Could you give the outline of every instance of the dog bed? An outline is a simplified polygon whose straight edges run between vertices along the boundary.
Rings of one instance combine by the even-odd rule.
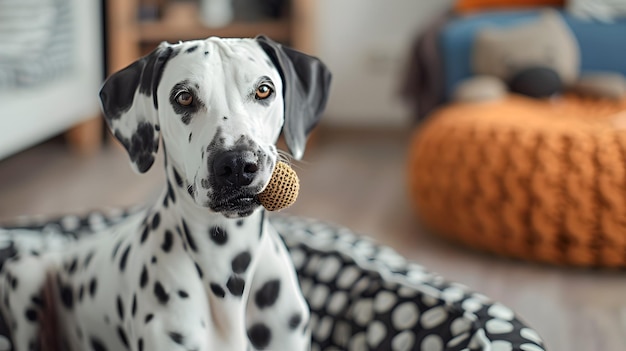
[[[452,283],[414,263],[409,262],[389,248],[381,246],[347,229],[314,220],[278,215],[274,215],[270,219],[283,238],[290,252],[299,276],[301,287],[311,309],[312,350],[422,350],[426,351],[447,350],[512,350],[535,351],[544,350],[542,341],[537,332],[520,321],[510,309],[458,284]],[[24,250],[38,252],[66,243],[116,223],[137,210],[95,212],[82,216],[67,216],[51,220],[30,218],[10,228],[0,229],[0,262]],[[12,350],[4,321],[0,323],[0,351]],[[19,241],[28,247],[16,247],[11,237],[16,235],[34,239]]]
[[[535,100],[518,96],[511,96],[503,100],[483,103],[449,105],[436,112],[416,131],[410,149],[408,177],[411,196],[418,214],[426,225],[438,233],[472,247],[498,254],[550,263],[583,266],[626,267],[626,100],[595,100],[573,96],[550,100]]]

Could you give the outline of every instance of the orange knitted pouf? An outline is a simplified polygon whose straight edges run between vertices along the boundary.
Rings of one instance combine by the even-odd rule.
[[[410,149],[409,166],[409,187],[418,215],[424,223],[436,232],[470,246],[499,254],[543,262],[581,266],[626,267],[626,101],[599,101],[570,96],[557,100],[545,101],[533,100],[519,96],[513,96],[498,102],[450,105],[436,112],[416,132]]]

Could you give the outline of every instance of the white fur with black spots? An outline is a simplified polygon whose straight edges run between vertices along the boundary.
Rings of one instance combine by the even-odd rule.
[[[57,319],[59,348],[69,350],[152,350],[310,350],[310,334],[307,327],[310,312],[300,290],[293,265],[281,239],[266,218],[257,196],[266,186],[279,156],[275,144],[282,130],[293,157],[301,158],[309,131],[317,122],[325,106],[330,82],[330,73],[319,60],[281,45],[265,37],[250,39],[224,39],[211,38],[174,44],[163,43],[151,53],[108,78],[100,93],[105,118],[112,132],[127,150],[134,168],[142,174],[153,165],[159,145],[163,145],[167,178],[162,195],[155,204],[98,233],[75,241],[24,252],[4,263],[0,285],[0,303],[5,319],[10,322],[15,351],[46,349],[52,345],[40,345],[40,318],[52,315]]]

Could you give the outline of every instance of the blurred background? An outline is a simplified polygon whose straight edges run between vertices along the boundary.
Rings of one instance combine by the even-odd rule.
[[[106,131],[101,118],[97,93],[104,78],[152,50],[158,43],[209,37],[254,37],[260,33],[322,59],[333,72],[332,92],[323,121],[311,136],[304,159],[294,165],[302,181],[299,201],[283,213],[316,218],[342,225],[369,236],[434,271],[509,305],[544,337],[551,350],[626,350],[626,281],[621,264],[612,264],[613,269],[597,268],[602,264],[544,264],[559,260],[522,257],[489,247],[470,249],[430,217],[428,210],[443,193],[428,191],[429,183],[419,183],[420,172],[432,166],[415,159],[416,147],[430,155],[446,155],[446,143],[461,127],[439,135],[445,141],[435,149],[425,149],[419,134],[442,111],[465,104],[480,105],[511,93],[539,101],[555,101],[570,86],[562,67],[575,67],[576,77],[587,71],[611,72],[610,78],[576,88],[605,92],[613,100],[601,110],[614,116],[624,112],[622,77],[626,72],[626,0],[441,0],[435,1],[309,0],[0,0],[0,223],[9,223],[21,216],[49,216],[104,207],[131,206],[153,200],[163,189],[162,159],[146,175],[134,175],[123,150]],[[577,47],[564,64],[557,57],[569,49],[552,43],[543,44],[538,34],[521,35],[523,42],[503,55],[497,50],[493,66],[504,65],[509,71],[482,72],[475,62],[474,40],[481,28],[527,25],[537,28],[533,22],[547,9],[553,9],[571,31]],[[539,53],[551,52],[538,61],[524,52],[541,41]],[[441,176],[431,172],[428,179],[462,173],[449,166]],[[486,84],[482,81],[463,84],[475,76],[488,76]],[[450,208],[449,221],[464,225]],[[463,164],[463,156],[456,160],[446,158],[447,165]],[[489,208],[498,217],[498,203]],[[626,198],[622,185],[614,190]],[[585,122],[584,131],[595,129]],[[620,216],[626,224],[626,210]],[[485,250],[505,255],[486,254]]]

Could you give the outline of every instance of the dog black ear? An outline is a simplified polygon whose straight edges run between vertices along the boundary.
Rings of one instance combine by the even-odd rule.
[[[173,55],[174,51],[170,45],[163,42],[155,50],[109,77],[104,83],[100,91],[100,97],[101,105],[105,119],[111,131],[126,149],[129,155],[134,169],[140,173],[146,172],[154,162],[159,144],[158,104],[156,92],[165,64]]]
[[[256,39],[262,48],[268,55],[279,71],[283,80],[284,108],[284,123],[283,130],[286,142],[292,155],[297,159],[301,158],[304,152],[307,136],[319,121],[328,99],[331,79],[331,74],[325,64],[318,59],[282,45],[264,36],[258,36]]]

